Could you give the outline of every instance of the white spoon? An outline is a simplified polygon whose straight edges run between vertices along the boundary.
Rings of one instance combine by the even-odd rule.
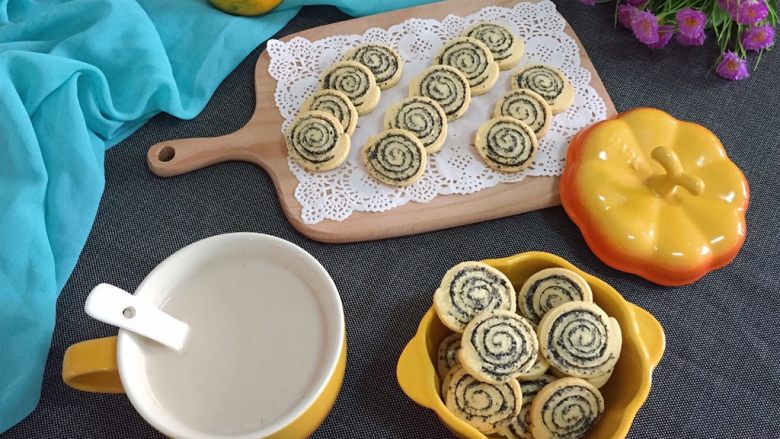
[[[167,314],[154,306],[147,303],[124,290],[109,284],[101,283],[92,289],[85,302],[85,310],[88,315],[100,321],[143,336],[158,342],[177,351],[181,351],[185,344],[189,328],[187,324]]]

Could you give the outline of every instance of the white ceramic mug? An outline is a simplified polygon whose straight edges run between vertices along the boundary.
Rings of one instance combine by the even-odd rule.
[[[145,420],[165,435],[176,438],[208,439],[217,438],[295,438],[308,436],[317,428],[334,404],[343,379],[346,357],[345,325],[341,300],[333,281],[320,263],[303,249],[279,238],[255,233],[233,233],[212,237],[193,243],[167,258],[152,271],[136,289],[134,295],[191,324],[191,332],[181,358],[176,352],[136,334],[119,329],[118,336],[86,341],[69,347],[63,363],[63,380],[72,387],[91,392],[125,392],[135,408]],[[288,407],[278,403],[287,395],[270,389],[296,389]],[[287,407],[267,419],[261,419],[265,411]],[[215,330],[230,336],[210,340]],[[281,354],[290,356],[289,367],[279,359]],[[226,425],[203,426],[212,421]]]

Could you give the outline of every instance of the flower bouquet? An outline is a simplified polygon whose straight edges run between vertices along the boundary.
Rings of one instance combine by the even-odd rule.
[[[729,80],[740,80],[749,77],[747,58],[749,52],[759,52],[754,67],[757,66],[763,51],[771,49],[774,44],[777,21],[777,0],[618,0],[615,19],[623,26],[631,30],[637,39],[649,47],[655,49],[663,48],[674,38],[678,43],[689,46],[702,46],[707,38],[707,30],[711,29],[721,50],[721,54],[715,63],[715,70],[718,75]],[[587,4],[593,4],[594,0],[580,0]]]

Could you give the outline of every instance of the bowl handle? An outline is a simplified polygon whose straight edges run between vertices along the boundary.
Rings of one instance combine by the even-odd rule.
[[[657,366],[661,359],[665,350],[665,335],[662,327],[658,320],[647,311],[633,304],[639,330],[640,336],[647,351],[651,362],[654,368]]]
[[[427,351],[425,341],[424,334],[418,333],[415,337],[411,339],[404,349],[398,361],[397,368],[397,379],[401,388],[406,395],[420,405],[428,408],[433,409],[436,404],[438,396],[429,391],[436,388],[435,379],[436,374],[427,355]]]

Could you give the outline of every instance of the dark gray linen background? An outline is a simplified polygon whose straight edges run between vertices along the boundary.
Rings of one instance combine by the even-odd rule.
[[[314,438],[451,438],[432,413],[407,400],[395,381],[395,365],[399,354],[431,302],[431,296],[445,270],[459,261],[506,256],[531,249],[555,253],[613,285],[629,300],[650,311],[665,327],[668,350],[654,374],[651,395],[635,420],[629,438],[780,438],[780,347],[780,299],[780,249],[778,177],[780,115],[780,53],[767,53],[752,78],[732,84],[707,73],[716,53],[712,43],[700,48],[683,48],[673,42],[667,50],[651,51],[634,40],[629,31],[613,29],[613,3],[590,8],[571,0],[559,0],[556,5],[580,37],[619,111],[641,106],[658,107],[679,118],[703,124],[719,135],[733,160],[745,171],[751,187],[747,242],[733,263],[686,287],[664,288],[606,267],[588,249],[575,226],[560,207],[439,232],[368,243],[330,245],[311,241],[294,230],[283,216],[270,179],[258,166],[231,162],[168,180],[156,177],[147,168],[144,155],[151,144],[168,139],[226,134],[242,127],[254,108],[253,67],[262,47],[255,51],[222,83],[204,112],[190,122],[164,115],[158,116],[106,155],[106,190],[91,234],[77,266],[57,303],[57,323],[47,366],[41,403],[31,416],[2,436],[8,439],[47,438],[157,438],[161,436],[141,419],[123,395],[99,395],[73,391],[61,382],[60,371],[64,350],[71,344],[91,338],[115,334],[115,329],[86,317],[82,307],[87,293],[98,282],[108,282],[132,291],[155,265],[183,246],[211,235],[240,231],[267,233],[293,242],[312,253],[329,271],[340,291],[346,313],[348,357],[347,376],[336,405]],[[349,18],[332,7],[307,7],[279,35]]]

